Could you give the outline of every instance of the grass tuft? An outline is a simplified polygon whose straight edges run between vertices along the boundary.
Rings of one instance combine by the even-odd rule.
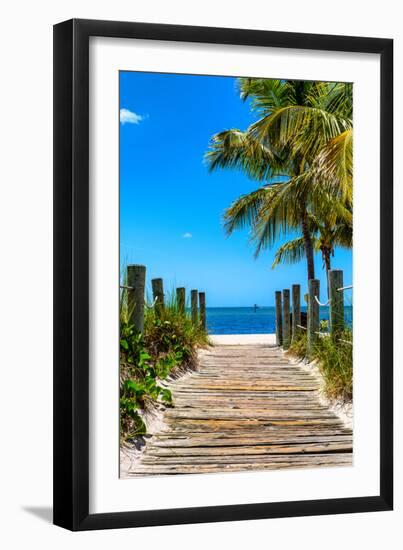
[[[317,360],[319,369],[324,381],[324,388],[326,395],[330,398],[338,399],[344,401],[351,401],[353,392],[353,356],[352,333],[351,329],[346,328],[335,341],[330,335],[324,334],[319,340],[314,349],[312,359]],[[306,358],[307,354],[307,336],[306,331],[301,332],[297,338],[290,346],[288,353],[300,358]]]
[[[325,385],[325,390],[328,397],[335,398],[345,401],[351,401],[353,390],[353,356],[352,333],[351,329],[345,329],[340,335],[338,339],[334,340],[329,336],[325,336],[320,339],[314,351],[314,356],[318,361],[319,368],[324,379]]]
[[[297,335],[292,341],[288,350],[288,354],[294,355],[301,358],[305,358],[307,351],[307,344],[306,331],[300,330]]]

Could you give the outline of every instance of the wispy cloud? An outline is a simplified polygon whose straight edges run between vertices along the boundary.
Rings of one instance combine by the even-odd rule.
[[[182,238],[187,239],[191,239],[193,237],[192,233],[188,232],[184,233],[182,236]]]
[[[145,117],[129,110],[125,108],[121,108],[120,111],[120,122],[123,124],[138,124],[142,121],[147,117]]]

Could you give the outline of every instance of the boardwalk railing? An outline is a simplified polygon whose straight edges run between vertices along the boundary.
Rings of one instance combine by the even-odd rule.
[[[343,270],[329,270],[328,276],[329,288],[329,301],[323,304],[319,301],[320,291],[320,282],[317,278],[309,280],[308,293],[304,296],[307,303],[307,327],[303,326],[301,322],[301,290],[298,284],[292,285],[292,301],[290,313],[290,290],[275,291],[276,333],[276,342],[278,346],[282,345],[285,350],[289,348],[291,343],[297,338],[301,330],[307,330],[307,357],[311,356],[320,335],[320,305],[330,305],[329,306],[330,336],[334,339],[340,340],[340,336],[345,327],[344,308],[344,290],[352,289],[352,285],[343,286]]]
[[[121,284],[120,289],[124,290],[127,294],[127,303],[129,315],[129,323],[133,325],[141,334],[144,330],[144,315],[145,307],[154,309],[155,315],[160,318],[166,306],[164,288],[164,283],[162,278],[155,278],[151,280],[151,284],[153,299],[152,304],[147,304],[145,297],[146,275],[146,266],[142,265],[132,264],[127,266],[126,279],[127,284]],[[191,291],[191,318],[194,325],[200,324],[206,330],[206,297],[205,292],[200,292],[196,289]],[[183,286],[176,288],[176,302],[178,310],[181,314],[185,315],[186,311],[186,290]]]

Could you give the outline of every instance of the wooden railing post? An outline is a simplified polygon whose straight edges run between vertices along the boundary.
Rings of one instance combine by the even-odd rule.
[[[206,301],[205,292],[199,292],[199,298],[200,318],[200,323],[203,330],[206,330]]]
[[[300,330],[298,325],[301,325],[301,320],[300,297],[300,285],[295,283],[292,287],[292,337],[291,341],[294,342],[297,337]]]
[[[127,265],[127,281],[128,291],[127,299],[129,318],[129,323],[133,325],[137,331],[142,333],[144,329],[144,311],[145,287],[146,267],[143,265]]]
[[[281,291],[276,291],[275,294],[275,300],[276,322],[276,344],[280,347],[283,341],[282,324],[282,300]]]
[[[198,290],[193,289],[192,291],[191,289],[191,319],[193,324],[197,326],[198,320]]]
[[[330,319],[330,330],[332,338],[337,338],[344,329],[344,292],[337,289],[343,288],[343,270],[331,270],[328,272],[329,284],[329,297]]]
[[[283,292],[283,349],[288,349],[290,345],[290,289],[284,289]]]
[[[184,287],[180,287],[176,289],[176,297],[178,310],[181,315],[184,315],[185,313],[186,296],[186,292]]]
[[[160,315],[164,308],[164,299],[163,278],[156,278],[151,280],[152,286],[153,299],[155,302],[154,310],[155,309],[156,316],[160,316]]]
[[[319,304],[315,297],[319,300],[320,290],[320,281],[316,279],[310,279],[309,282],[308,310],[307,323],[307,355],[309,359],[311,357],[316,343],[317,343],[319,336]]]

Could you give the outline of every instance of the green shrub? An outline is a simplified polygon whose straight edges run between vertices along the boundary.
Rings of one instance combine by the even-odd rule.
[[[155,403],[171,404],[172,399],[171,392],[162,386],[159,382],[167,377],[175,367],[192,368],[196,365],[196,347],[208,343],[207,333],[198,325],[194,327],[188,314],[180,313],[175,300],[170,299],[163,309],[145,308],[144,334],[138,333],[133,326],[129,324],[129,312],[127,308],[126,291],[121,293],[120,314],[120,417],[121,439],[126,440],[146,433],[146,426],[140,413]]]
[[[198,345],[202,345],[208,343],[207,333],[198,325],[195,326],[191,321],[190,317],[187,313],[183,314],[179,312],[175,301],[171,299],[157,317],[154,309],[146,309],[144,336],[146,346],[154,356],[164,354],[174,356],[176,363],[191,366],[195,365],[195,350]]]

